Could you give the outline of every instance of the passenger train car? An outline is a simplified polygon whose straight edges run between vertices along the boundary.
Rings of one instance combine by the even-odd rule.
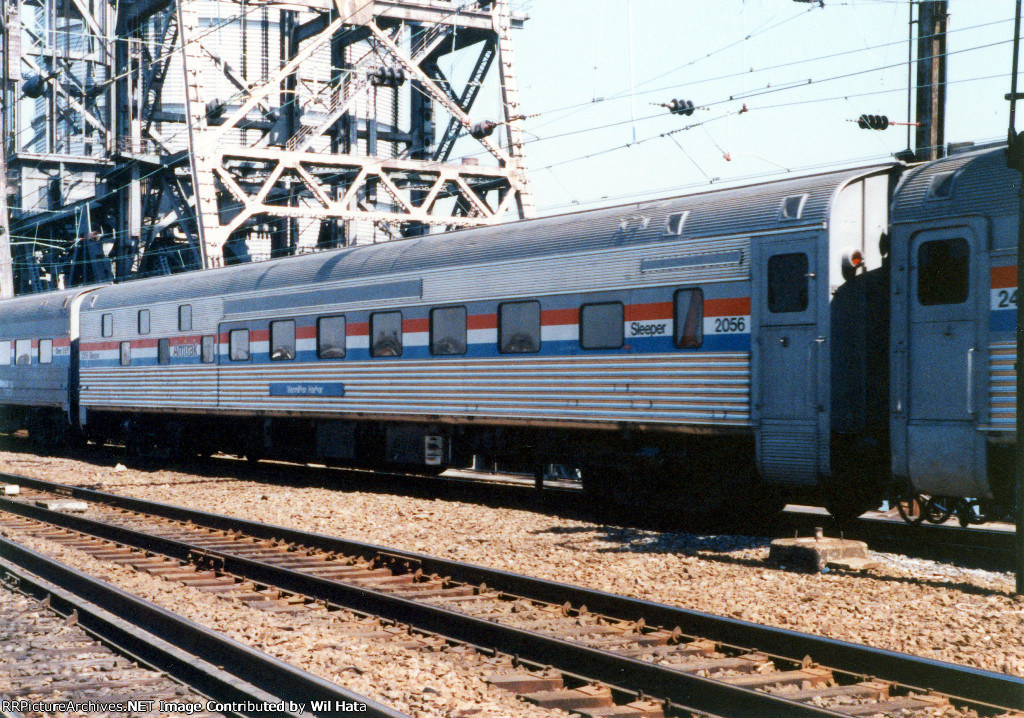
[[[601,500],[670,503],[690,512],[774,506],[779,498],[813,493],[838,514],[854,514],[878,504],[892,490],[983,500],[990,514],[1012,503],[1006,458],[1015,438],[1014,389],[1016,174],[1005,167],[1004,151],[995,148],[912,167],[890,164],[267,262],[0,302],[0,400],[8,422],[60,424],[93,439],[120,437],[135,451],[220,452],[364,466],[397,465],[432,470],[465,465],[477,454],[530,470],[555,461],[580,468],[586,489]],[[45,343],[60,349],[60,388]]]

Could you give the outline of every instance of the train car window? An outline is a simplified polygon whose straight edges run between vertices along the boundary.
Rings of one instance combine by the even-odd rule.
[[[465,307],[458,307],[433,308],[430,313],[430,350],[432,355],[464,355],[467,351],[467,311]]]
[[[809,298],[808,256],[804,253],[772,255],[768,261],[768,300],[769,310],[773,313],[799,312],[807,309]]]
[[[346,357],[346,316],[329,316],[317,318],[317,356],[321,359],[337,359]]]
[[[101,328],[102,337],[111,337],[113,334],[113,315],[109,313],[102,315]]]
[[[12,343],[8,340],[0,341],[0,366],[9,366],[11,363],[11,357]]]
[[[503,353],[531,353],[539,351],[541,342],[541,316],[540,303],[536,301],[526,301],[524,302],[512,302],[499,305],[499,330],[498,335],[499,351]]]
[[[41,364],[48,364],[52,363],[52,339],[40,339],[38,343],[38,362]]]
[[[138,311],[138,335],[148,335],[150,332],[150,311],[147,309],[143,309]]]
[[[24,340],[16,340],[15,345],[15,361],[16,365],[31,365],[31,340],[26,339]]]
[[[403,351],[402,316],[401,312],[381,312],[371,314],[370,321],[371,344],[370,351],[372,357],[393,357],[400,356]]]
[[[120,343],[120,364],[123,366],[127,366],[131,364],[131,343],[126,341]]]
[[[165,338],[158,340],[158,364],[162,365],[166,365],[170,363],[170,348],[169,339]]]
[[[597,349],[620,348],[624,345],[624,308],[622,303],[618,302],[603,303],[583,305],[580,310],[580,346],[585,349]]]
[[[229,332],[229,357],[231,361],[248,361],[250,357],[250,342],[248,329],[236,329]]]
[[[179,331],[192,331],[192,309],[191,305],[181,305],[178,309],[178,327]]]
[[[295,323],[292,319],[282,321],[275,321],[270,323],[270,359],[275,361],[290,360],[295,359],[296,351]]]
[[[965,239],[956,238],[943,240],[928,241],[921,244],[918,250],[918,299],[922,306],[957,304],[967,301],[969,293],[969,272],[970,268],[969,247]]]
[[[675,294],[674,303],[674,320],[675,326],[674,341],[677,348],[697,348],[703,345],[703,292],[700,288],[678,290]]]
[[[665,236],[679,236],[682,234],[684,225],[690,211],[683,211],[685,212],[673,213],[668,216],[664,233]]]
[[[201,359],[202,363],[214,363],[216,356],[216,345],[217,337],[212,335],[207,335],[202,337],[201,354]]]

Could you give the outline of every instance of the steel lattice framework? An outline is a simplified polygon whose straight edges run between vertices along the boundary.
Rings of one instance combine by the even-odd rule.
[[[3,0],[3,165],[0,170],[0,295],[168,273],[467,226],[494,224],[511,215],[529,217],[534,213],[523,160],[522,114],[515,79],[511,30],[522,23],[505,0],[304,0],[300,2],[223,0]],[[491,116],[475,114],[481,96],[490,100]]]

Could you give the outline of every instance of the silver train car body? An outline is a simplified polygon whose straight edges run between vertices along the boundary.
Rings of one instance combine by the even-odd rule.
[[[78,339],[78,313],[82,298],[88,290],[75,289],[34,296],[24,296],[0,302],[0,431],[27,427],[44,443],[63,440],[72,426],[73,401],[77,399],[77,352],[72,350]]]
[[[581,467],[588,490],[620,500],[673,501],[695,510],[710,510],[770,491],[814,492],[839,514],[879,504],[893,479],[922,492],[1006,501],[996,467],[1014,436],[1011,328],[990,303],[1016,301],[1013,201],[1016,177],[999,164],[1004,152],[992,149],[912,168],[890,165],[838,172],[211,271],[95,288],[78,296],[78,390],[65,404],[80,432],[97,439],[120,434],[140,452],[157,446],[364,465],[460,466],[477,454],[527,469],[555,461]],[[935,287],[955,277],[963,244],[934,244],[957,230],[970,249],[968,297],[952,306]],[[950,372],[969,379],[960,392],[936,390],[926,369],[935,351],[950,356]],[[969,412],[946,417],[935,407],[959,401]],[[922,308],[910,300],[924,290]]]
[[[956,156],[910,169],[904,175],[894,195],[892,214],[891,438],[893,475],[909,482],[920,493],[945,496],[971,496],[1010,504],[1016,425],[1017,234],[1019,174],[1007,167],[1004,149],[997,149]]]

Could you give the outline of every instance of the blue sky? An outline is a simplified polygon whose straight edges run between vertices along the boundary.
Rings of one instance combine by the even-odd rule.
[[[815,166],[875,162],[907,146],[906,127],[892,127],[884,131],[860,130],[853,121],[862,113],[883,114],[896,121],[907,121],[907,0],[825,0],[825,6],[791,0],[541,0],[528,3],[530,15],[524,30],[514,33],[517,67],[524,112],[532,116],[526,122],[528,167],[539,213],[545,214],[648,197],[671,195],[769,173],[804,172]],[[950,0],[946,141],[1000,139],[1006,135],[1013,31],[1014,0]],[[673,115],[655,104],[675,98],[693,101],[699,107],[691,117]],[[632,18],[632,66],[636,90],[630,101],[630,14]],[[695,125],[664,138],[657,135]]]

